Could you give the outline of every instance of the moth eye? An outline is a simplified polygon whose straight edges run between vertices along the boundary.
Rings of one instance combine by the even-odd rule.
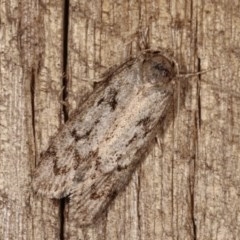
[[[160,64],[157,64],[152,67],[157,70],[158,70],[162,77],[168,77],[169,76],[169,72],[164,66]]]

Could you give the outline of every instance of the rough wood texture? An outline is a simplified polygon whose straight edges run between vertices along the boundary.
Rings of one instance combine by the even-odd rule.
[[[59,239],[59,205],[48,199],[41,199],[33,195],[31,185],[31,174],[42,148],[47,146],[49,137],[57,131],[59,125],[60,105],[58,95],[61,90],[62,66],[62,6],[57,4],[47,7],[42,1],[40,6],[34,1],[13,1],[1,2],[1,17],[0,38],[1,57],[0,76],[1,92],[0,101],[1,105],[0,134],[0,217],[0,239]],[[54,89],[57,85],[58,92]]]
[[[239,164],[240,150],[240,101],[239,66],[240,49],[239,38],[240,30],[240,1],[191,1],[179,1],[147,0],[143,1],[89,0],[71,1],[69,5],[67,84],[68,99],[62,88],[66,83],[62,79],[66,61],[63,49],[67,42],[63,35],[63,14],[64,5],[58,1],[51,3],[40,1],[38,5],[26,0],[18,1],[1,2],[0,43],[0,174],[0,239],[132,239],[136,240],[145,239],[205,239],[240,239],[239,202],[240,168]],[[173,52],[181,70],[191,72],[217,67],[219,68],[204,75],[192,77],[179,82],[175,105],[159,133],[158,141],[152,152],[134,175],[128,187],[117,198],[108,211],[96,225],[83,229],[77,228],[77,223],[71,220],[71,213],[74,209],[70,202],[65,204],[64,221],[60,221],[59,206],[58,202],[34,196],[31,189],[31,174],[40,153],[48,144],[49,138],[56,133],[59,126],[67,117],[67,113],[76,108],[82,96],[91,90],[90,85],[84,80],[96,77],[105,70],[146,46],[153,48],[169,49]],[[68,103],[62,112],[61,98]],[[147,37],[143,37],[147,28],[149,29]]]

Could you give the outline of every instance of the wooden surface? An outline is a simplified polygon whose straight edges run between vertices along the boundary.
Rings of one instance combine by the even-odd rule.
[[[89,0],[73,0],[68,4],[58,1],[54,2],[40,1],[2,1],[0,7],[0,198],[0,239],[88,239],[123,239],[204,240],[240,239],[240,216],[239,212],[240,190],[240,92],[239,69],[240,47],[239,39],[240,31],[240,1],[232,1],[182,1],[147,0],[143,1]],[[82,97],[91,90],[91,85],[84,79],[95,79],[112,65],[120,63],[130,55],[134,55],[145,47],[165,49],[172,52],[182,72],[197,72],[205,69],[218,68],[203,75],[191,77],[177,81],[174,105],[158,134],[156,143],[151,153],[135,173],[129,185],[118,196],[108,210],[96,224],[87,228],[80,228],[77,222],[71,221],[71,212],[75,210],[71,203],[66,203],[63,215],[59,202],[35,196],[32,191],[31,184],[32,173],[41,151],[47,148],[49,140],[81,101]]]

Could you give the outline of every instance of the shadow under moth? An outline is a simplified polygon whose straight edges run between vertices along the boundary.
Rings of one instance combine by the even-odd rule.
[[[126,186],[137,166],[147,153],[152,140],[156,135],[158,125],[165,116],[173,98],[171,81],[177,74],[177,67],[174,61],[157,51],[148,50],[143,52],[137,57],[127,61],[112,72],[101,82],[62,128],[51,142],[47,150],[41,154],[40,160],[35,172],[33,186],[36,192],[51,198],[58,199],[68,197],[77,207],[76,212],[80,225],[90,225],[105,210],[120,190]]]

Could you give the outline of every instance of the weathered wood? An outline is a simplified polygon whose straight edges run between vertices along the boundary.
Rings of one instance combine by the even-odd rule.
[[[59,239],[59,205],[51,200],[37,197],[33,195],[31,185],[31,174],[35,166],[40,151],[47,146],[49,137],[57,131],[59,125],[60,105],[58,96],[61,91],[62,85],[62,4],[56,3],[52,6],[46,5],[42,2],[32,1],[13,1],[1,2],[1,25],[0,29],[1,43],[1,65],[0,70],[1,98],[0,143],[1,147],[0,156],[0,220],[0,239]]]
[[[230,4],[225,1],[206,2],[200,1],[162,1],[148,0],[144,1],[88,0],[70,1],[69,6],[69,16],[67,68],[67,106],[63,111],[71,113],[81,101],[82,96],[91,91],[91,85],[84,80],[97,77],[112,65],[119,63],[132,54],[134,55],[144,47],[168,49],[172,51],[182,71],[191,72],[218,67],[218,69],[203,75],[179,80],[174,106],[159,132],[158,139],[151,153],[134,175],[129,185],[116,199],[107,211],[95,225],[81,229],[76,221],[71,221],[71,213],[75,208],[70,202],[65,204],[64,229],[61,229],[59,206],[59,202],[37,197],[31,191],[31,173],[41,151],[47,147],[50,137],[56,133],[60,123],[64,122],[61,101],[63,69],[63,47],[67,45],[64,41],[63,16],[64,4],[58,2],[48,3],[39,0],[39,4],[26,1],[17,2],[12,0],[1,5],[0,102],[0,239],[59,239],[61,234],[67,239],[191,239],[239,239],[240,227],[238,206],[239,200],[240,171],[239,167],[240,147],[240,127],[239,123],[240,109],[239,60],[240,53],[239,39],[240,25],[239,10],[240,2],[234,1]]]

